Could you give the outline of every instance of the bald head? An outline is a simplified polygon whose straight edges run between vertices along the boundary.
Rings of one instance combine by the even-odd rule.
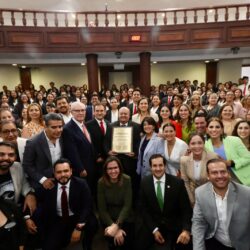
[[[120,123],[124,124],[128,122],[130,117],[130,112],[128,108],[127,107],[123,107],[119,109],[118,117],[120,122]]]
[[[84,104],[80,102],[73,102],[71,105],[71,111],[72,115],[76,121],[80,122],[80,123],[84,122],[85,117],[86,113],[86,108],[85,104]]]

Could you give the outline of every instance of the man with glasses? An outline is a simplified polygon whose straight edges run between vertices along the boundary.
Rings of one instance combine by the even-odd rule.
[[[94,148],[92,144],[90,135],[84,123],[86,114],[86,107],[83,103],[79,102],[72,102],[71,107],[72,118],[65,126],[62,134],[63,142],[64,142],[63,146],[63,150],[64,156],[71,161],[73,168],[73,175],[81,177],[86,179],[88,183],[91,190],[93,191],[94,185],[94,180],[95,170],[94,172],[95,164],[95,157]]]
[[[54,187],[53,176],[53,165],[62,155],[62,145],[61,136],[63,128],[63,118],[59,114],[51,113],[44,116],[45,124],[45,129],[40,133],[27,141],[24,153],[23,160],[23,167],[28,176],[30,180],[31,185],[36,189],[43,188],[47,189],[51,189]]]

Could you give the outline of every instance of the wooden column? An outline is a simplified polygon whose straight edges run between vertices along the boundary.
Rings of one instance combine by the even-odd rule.
[[[94,91],[99,91],[98,74],[98,68],[97,57],[99,57],[95,54],[88,54],[86,55],[87,63],[87,67],[88,81],[88,85],[90,93],[92,93]]]
[[[206,64],[206,83],[211,83],[215,86],[216,86],[217,80],[217,62],[210,62]]]
[[[142,94],[149,97],[150,93],[151,77],[151,61],[150,63],[151,53],[149,52],[143,52],[139,54],[140,58],[140,82],[139,87],[141,88],[142,92]]]
[[[30,88],[31,82],[32,84],[31,77],[31,72],[30,68],[19,68],[20,77],[20,81],[22,85],[23,90],[29,90]]]

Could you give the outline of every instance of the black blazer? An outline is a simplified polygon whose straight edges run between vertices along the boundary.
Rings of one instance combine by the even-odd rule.
[[[95,153],[96,158],[101,157],[104,159],[106,158],[106,154],[104,148],[104,137],[105,137],[102,133],[99,125],[95,118],[94,120],[89,121],[85,124],[90,134],[92,143],[94,147]],[[104,120],[104,121],[106,125],[106,133],[110,133],[111,128],[110,123],[106,120]]]
[[[144,224],[149,232],[153,232],[156,227],[175,232],[179,234],[183,230],[191,231],[191,226],[192,208],[191,208],[187,192],[185,188],[183,180],[179,179],[176,177],[166,174],[165,191],[163,212],[160,208],[157,199],[152,175],[147,176],[143,179],[141,184],[139,210],[142,216]]]
[[[73,169],[73,173],[78,176],[79,176],[80,172],[84,170],[86,170],[88,174],[88,178],[89,177],[93,176],[94,172],[95,157],[93,145],[87,139],[78,125],[71,119],[64,127],[62,134],[63,142],[64,140],[63,147],[63,151],[64,157],[68,158],[71,161]]]

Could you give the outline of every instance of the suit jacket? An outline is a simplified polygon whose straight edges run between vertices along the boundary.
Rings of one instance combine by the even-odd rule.
[[[138,153],[137,170],[137,174],[141,175],[142,179],[145,175],[146,176],[151,174],[151,168],[149,163],[149,159],[153,154],[157,154],[161,152],[160,151],[158,148],[159,143],[158,141],[160,140],[156,133],[153,133],[152,137],[149,141],[144,151],[143,157],[143,161],[141,161],[141,147],[146,137],[147,136],[142,137],[139,148]]]
[[[92,199],[90,191],[86,181],[77,177],[72,176],[69,189],[69,198],[68,196],[69,207],[77,219],[77,223],[86,223],[90,215],[92,215]],[[42,212],[41,217],[45,219],[45,223],[49,224],[56,220],[57,216],[57,194],[58,186],[57,184],[51,189],[40,189],[36,194],[38,200],[41,205],[41,210],[38,210],[38,212]]]
[[[130,111],[130,120],[134,114],[134,103],[133,102],[129,104],[128,107]],[[137,107],[137,111],[136,114],[138,111],[138,105]]]
[[[147,176],[142,179],[141,187],[140,200],[140,212],[145,225],[147,229],[153,237],[152,233],[155,228],[163,228],[168,231],[171,231],[178,234],[183,230],[191,231],[191,223],[192,211],[188,197],[187,192],[185,188],[183,180],[177,178],[173,176],[166,174],[164,204],[163,210],[160,209],[156,195],[155,190],[153,176],[151,175]]]
[[[88,105],[86,109],[86,113],[85,122],[92,120],[94,118],[93,113],[93,106],[92,105]]]
[[[89,177],[91,178],[94,172],[95,157],[93,145],[88,140],[85,136],[82,131],[79,127],[74,121],[72,118],[64,127],[62,135],[63,141],[64,141],[63,146],[63,152],[64,156],[70,160],[72,164],[74,174],[79,175],[81,171],[86,170],[88,174]]]
[[[249,235],[250,229],[250,188],[230,181],[227,202],[227,226],[229,234],[230,239],[233,247],[237,250],[246,250],[250,249],[250,239]],[[209,182],[196,189],[195,194],[196,200],[193,215],[192,223],[193,245],[193,250],[205,250],[205,240],[213,237],[218,227],[219,220],[217,212],[216,203],[213,191],[213,185]]]
[[[14,162],[9,171],[13,182],[15,194],[15,203],[18,203],[21,195],[22,195],[25,197],[29,192],[34,191],[31,187],[25,176],[23,169],[20,164],[19,162]]]
[[[110,108],[106,113],[105,119],[108,121],[109,121],[110,124],[112,120],[112,112]],[[118,110],[117,109],[117,111],[118,111]],[[118,118],[118,117],[117,116],[117,118]]]
[[[28,140],[27,139],[26,146],[24,151],[23,160],[23,166],[24,170],[27,174],[30,180],[31,185],[35,188],[37,188],[41,186],[39,182],[43,176],[49,178],[53,176],[53,169],[52,160],[47,140],[43,130],[42,132]],[[62,150],[62,142],[60,139],[61,148]]]
[[[208,181],[207,176],[206,164],[210,159],[214,159],[218,158],[218,155],[212,152],[209,152],[204,150],[202,154],[202,158],[200,164],[201,171],[200,174],[200,180],[196,181],[194,177],[194,164],[193,153],[187,156],[182,156],[181,158],[180,165],[181,177],[184,181],[185,186],[188,193],[189,198],[191,205],[194,205],[195,199],[194,193],[196,188],[201,185],[207,182]]]
[[[101,157],[104,159],[105,159],[107,155],[106,154],[104,150],[104,139],[105,135],[103,135],[101,130],[99,124],[96,119],[93,119],[85,124],[90,134],[92,143],[94,147],[95,153],[96,158]],[[111,128],[110,123],[106,120],[104,120],[104,121],[106,125],[106,129],[105,134],[108,133],[110,133]]]

